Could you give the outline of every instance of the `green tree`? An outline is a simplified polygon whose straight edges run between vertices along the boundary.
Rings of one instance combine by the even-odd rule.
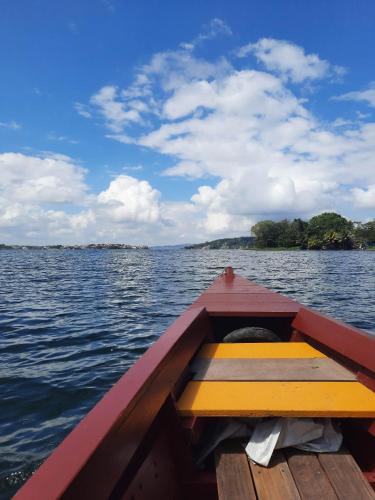
[[[375,220],[364,223],[355,223],[354,234],[354,239],[357,247],[362,248],[369,246],[375,245]]]
[[[270,220],[265,220],[259,222],[252,227],[251,230],[256,237],[255,246],[259,248],[268,248],[277,246],[278,230],[276,223]]]
[[[298,246],[301,248],[306,248],[306,238],[305,234],[307,223],[301,219],[294,219],[293,221],[289,222],[288,226],[286,230],[285,245],[282,245],[289,247],[294,246]]]
[[[255,246],[259,248],[290,247],[299,246],[303,248],[305,247],[305,236],[304,234],[307,223],[299,219],[294,219],[292,222],[285,219],[278,222],[271,221],[269,220],[261,221],[254,225],[251,229],[256,238]]]
[[[351,249],[354,245],[353,231],[354,227],[353,223],[335,212],[326,212],[312,218],[308,223],[306,230],[307,244],[307,248],[312,249]]]

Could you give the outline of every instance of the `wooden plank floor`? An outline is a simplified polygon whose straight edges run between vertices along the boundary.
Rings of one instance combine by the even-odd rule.
[[[218,495],[219,500],[316,500],[375,500],[375,494],[350,453],[344,450],[337,453],[319,454],[305,452],[291,448],[275,451],[268,467],[262,467],[251,461],[247,457],[242,446],[236,441],[225,441],[219,445],[215,451],[215,455]]]
[[[257,494],[259,500],[287,500],[300,500],[300,495],[284,456],[282,452],[278,451],[274,453],[274,454],[268,467],[264,467],[250,461],[250,467]]]
[[[288,466],[290,470],[296,485],[300,493],[301,498],[311,500],[336,500],[337,496],[331,483],[323,469],[316,454],[305,452],[290,448],[283,452],[287,459]]]
[[[220,500],[257,500],[254,485],[249,470],[249,465],[247,457],[241,448],[239,454],[238,443],[227,441],[219,447],[220,452],[215,454],[215,459],[217,475],[217,486]],[[240,476],[241,481],[237,480]]]

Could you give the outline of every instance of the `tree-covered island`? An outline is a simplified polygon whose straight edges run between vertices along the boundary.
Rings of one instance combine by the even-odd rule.
[[[344,250],[357,249],[363,249],[375,247],[375,220],[365,223],[352,221],[334,212],[325,212],[306,221],[298,218],[293,220],[284,219],[280,221],[265,220],[257,222],[251,229],[253,236],[248,237],[217,240],[196,245],[191,245],[185,248],[224,249],[234,248],[275,249]]]

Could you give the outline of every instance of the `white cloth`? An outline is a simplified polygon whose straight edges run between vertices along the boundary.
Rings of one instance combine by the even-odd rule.
[[[342,443],[342,435],[334,429],[330,419],[322,419],[316,420],[308,418],[277,418],[264,421],[258,424],[255,428],[250,440],[246,446],[245,450],[250,459],[259,464],[264,466],[268,466],[274,450],[291,446],[295,447],[302,450],[320,452],[338,451]]]
[[[229,438],[239,438],[243,439],[246,452],[250,459],[264,466],[268,466],[274,450],[291,446],[302,450],[316,452],[334,452],[340,449],[342,442],[342,434],[335,430],[330,419],[292,418],[274,418],[262,420],[256,419],[244,419],[224,418],[216,422],[216,426],[211,435],[204,444],[196,464],[201,464],[204,460],[217,446],[222,441]]]

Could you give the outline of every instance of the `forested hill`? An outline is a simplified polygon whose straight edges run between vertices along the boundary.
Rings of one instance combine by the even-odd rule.
[[[354,222],[334,212],[326,212],[313,217],[308,221],[297,219],[290,221],[286,219],[277,222],[270,220],[263,220],[254,225],[251,229],[256,238],[255,247],[260,248],[274,248],[297,247],[303,249],[319,250],[322,249],[332,250],[349,249],[362,249],[372,247],[375,243],[375,220],[364,223],[358,222]]]
[[[280,221],[264,220],[258,222],[250,229],[255,236],[219,239],[198,244],[188,245],[184,248],[191,249],[304,249],[314,250],[375,249],[375,220],[364,222],[354,222],[334,212],[326,212],[311,218],[308,222],[301,219],[289,220],[285,219]]]
[[[254,247],[255,237],[245,237],[229,238],[219,239],[203,243],[185,246],[186,249],[248,249]]]

